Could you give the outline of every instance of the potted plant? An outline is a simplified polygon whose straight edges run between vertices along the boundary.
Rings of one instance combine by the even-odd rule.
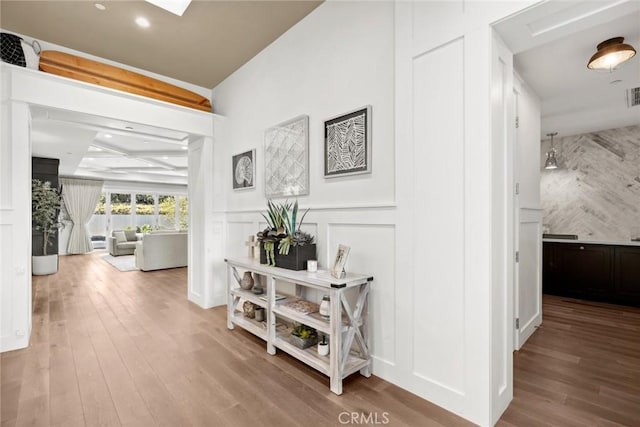
[[[295,324],[293,329],[289,338],[290,343],[301,349],[305,349],[314,345],[318,342],[318,335],[315,329],[303,324]]]
[[[59,220],[59,214],[62,203],[62,197],[59,191],[51,186],[51,182],[32,179],[32,219],[34,229],[43,233],[43,256],[32,256],[32,273],[35,275],[44,275],[56,273],[58,269],[58,254],[48,255],[48,247],[52,244],[51,240],[57,230],[64,227],[64,223]]]
[[[261,213],[267,224],[267,228],[257,234],[260,245],[260,263],[295,270],[301,270],[306,269],[308,260],[316,258],[316,246],[313,242],[314,237],[300,229],[308,210],[304,212],[298,223],[298,200],[293,205],[287,201],[280,203],[273,202],[269,199],[267,214]]]

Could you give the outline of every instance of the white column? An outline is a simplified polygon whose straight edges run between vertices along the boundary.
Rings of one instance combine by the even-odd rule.
[[[2,125],[0,157],[1,166],[0,171],[0,258],[1,262],[0,275],[0,351],[7,351],[27,347],[31,332],[31,235],[31,161],[30,114],[28,105],[21,102],[7,102],[3,99],[2,112]]]
[[[225,267],[224,263],[222,226],[214,217],[214,196],[211,190],[214,184],[213,163],[213,138],[205,137],[190,142],[188,160],[189,164],[188,193],[190,206],[189,213],[189,270],[188,299],[204,308],[208,308],[226,303]]]

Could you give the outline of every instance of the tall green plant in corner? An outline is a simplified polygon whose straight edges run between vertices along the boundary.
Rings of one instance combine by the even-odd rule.
[[[32,220],[35,229],[43,233],[43,255],[47,256],[47,248],[52,244],[51,240],[56,230],[61,228],[65,225],[58,220],[59,213],[62,203],[62,197],[58,190],[52,187],[50,182],[47,181],[43,182],[37,179],[32,179]]]

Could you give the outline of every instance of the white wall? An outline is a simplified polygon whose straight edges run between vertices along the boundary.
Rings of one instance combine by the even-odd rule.
[[[390,377],[404,387],[480,425],[493,425],[511,400],[512,390],[511,366],[513,259],[513,216],[509,136],[511,91],[510,85],[512,57],[506,48],[494,45],[491,24],[528,6],[532,2],[398,2],[396,9],[396,92],[397,214],[398,256],[396,282],[402,291],[398,299],[398,311],[406,314],[398,318],[396,339],[403,344],[402,357]]]
[[[263,156],[264,133],[267,128],[302,114],[309,114],[310,195],[298,198],[302,208],[311,207],[303,228],[317,237],[319,265],[326,267],[333,258],[340,243],[350,246],[351,250],[346,268],[351,271],[374,275],[370,304],[374,373],[392,379],[386,372],[394,370],[403,347],[396,337],[398,284],[395,278],[396,242],[395,189],[394,98],[394,7],[392,2],[329,2],[322,5],[213,90],[212,100],[225,118],[220,137],[215,136],[220,155],[215,157],[215,170],[223,172],[223,188],[214,187],[213,191],[225,199],[226,257],[245,256],[247,238],[266,226],[258,211],[265,211]],[[349,177],[323,179],[323,121],[366,105],[372,105],[372,173]],[[257,181],[255,190],[232,191],[231,155],[255,148],[257,157]]]
[[[306,226],[317,236],[320,263],[326,266],[339,242],[352,246],[347,269],[374,275],[371,309],[374,373],[481,425],[492,425],[510,401],[510,342],[513,331],[508,298],[512,283],[506,274],[513,269],[505,227],[494,229],[493,215],[509,216],[507,172],[504,155],[494,148],[490,112],[492,41],[491,23],[532,3],[452,2],[326,2],[212,91],[212,99],[226,119],[220,139],[222,156],[216,156],[216,170],[223,172],[223,189],[213,189],[225,198],[226,256],[242,256],[246,254],[245,240],[264,226],[257,210],[264,210],[263,135],[266,128],[303,113],[310,116],[311,195],[299,198],[303,208],[312,207]],[[373,174],[338,180],[322,179],[322,120],[367,104],[373,105]],[[231,191],[231,155],[257,148],[257,189],[239,192]],[[505,115],[507,95],[495,104]],[[506,122],[502,119],[500,138],[504,148]],[[499,88],[505,92],[509,78]]]
[[[337,2],[322,5],[214,89],[212,97],[219,113],[226,117],[224,140],[225,150],[215,164],[223,171],[224,189],[231,189],[231,155],[255,148],[257,157],[257,183],[255,191],[226,192],[227,210],[262,209],[266,203],[264,196],[264,132],[267,128],[302,114],[309,115],[310,175],[310,196],[300,197],[300,203],[306,206],[327,207],[379,204],[388,204],[394,201],[393,82],[393,7],[391,2]],[[366,105],[372,105],[373,127],[372,150],[373,173],[345,178],[323,179],[323,121]]]

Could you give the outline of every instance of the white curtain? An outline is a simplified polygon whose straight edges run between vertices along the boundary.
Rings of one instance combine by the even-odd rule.
[[[80,254],[87,253],[92,251],[92,247],[89,234],[87,230],[87,223],[91,218],[102,193],[103,181],[77,179],[61,178],[62,188],[62,194],[65,206],[72,222],[72,226],[68,244],[67,253],[72,254]]]

